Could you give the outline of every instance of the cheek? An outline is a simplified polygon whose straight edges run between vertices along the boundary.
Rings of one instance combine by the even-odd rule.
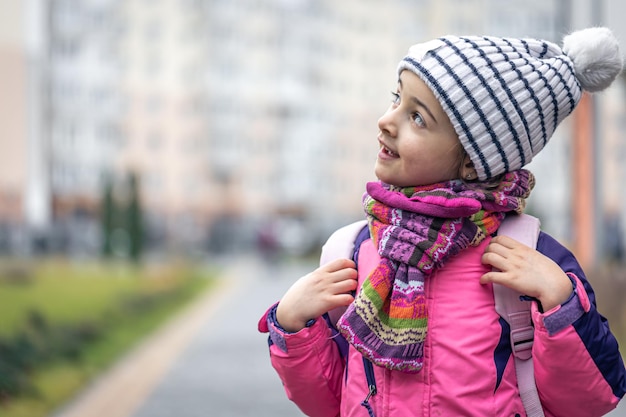
[[[442,150],[439,152],[438,159],[439,163],[443,169],[445,169],[448,171],[454,171],[454,172],[458,171],[459,161],[459,154],[456,148],[452,147],[447,150]]]
[[[424,149],[421,155],[416,155],[415,161],[419,161],[422,166],[426,167],[434,173],[443,180],[450,180],[458,177],[460,160],[459,151],[458,147],[453,144],[449,146],[437,146]]]
[[[443,147],[432,141],[426,141],[428,142],[410,146],[412,145],[407,143],[406,152],[412,160],[418,160],[429,165],[440,165],[448,166],[453,157],[453,153],[449,147]]]

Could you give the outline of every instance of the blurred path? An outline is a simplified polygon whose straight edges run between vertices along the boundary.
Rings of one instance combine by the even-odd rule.
[[[626,417],[626,399],[623,399],[618,406],[617,409],[611,412],[604,417]]]
[[[217,289],[200,299],[96,381],[72,402],[51,417],[260,417],[300,417],[304,415],[286,398],[280,382],[269,362],[265,335],[257,333],[257,321],[264,311],[279,298],[294,280],[313,269],[314,265],[295,263],[271,267],[255,256],[221,260],[226,272]],[[607,417],[626,417],[626,400]]]
[[[279,379],[270,365],[265,335],[257,332],[257,321],[266,309],[277,300],[293,281],[314,267],[299,263],[281,265],[271,268],[260,259],[251,256],[219,260],[226,267],[217,289],[204,296],[98,379],[74,400],[51,417],[188,417],[303,416],[286,397]]]
[[[313,266],[296,263],[270,268],[268,264],[253,258],[233,259],[230,279],[236,282],[236,290],[229,292],[228,298],[205,324],[171,371],[147,400],[131,417],[244,417],[249,416],[268,417],[283,416],[303,416],[287,398],[278,377],[271,367],[266,340],[267,336],[257,332],[257,322],[266,309],[278,299],[290,284],[302,275],[310,271]]]

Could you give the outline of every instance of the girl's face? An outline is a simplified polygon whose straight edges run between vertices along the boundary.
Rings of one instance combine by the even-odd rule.
[[[375,167],[375,174],[382,182],[401,187],[427,185],[454,179],[460,176],[463,149],[450,121],[432,92],[420,78],[412,72],[405,70],[400,75],[396,92],[392,94],[392,102],[388,110],[378,121],[380,132],[378,138],[380,148]]]

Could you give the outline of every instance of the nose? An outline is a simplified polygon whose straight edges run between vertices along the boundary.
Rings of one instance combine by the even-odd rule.
[[[387,135],[391,137],[395,137],[397,133],[397,125],[394,116],[394,110],[391,106],[378,120],[378,127],[380,131]]]

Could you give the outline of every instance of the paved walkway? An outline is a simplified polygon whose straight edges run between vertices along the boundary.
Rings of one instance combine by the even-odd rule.
[[[294,405],[287,400],[279,380],[269,363],[265,336],[258,333],[256,329],[258,319],[268,306],[278,299],[293,280],[311,270],[313,265],[289,264],[271,268],[259,259],[248,257],[224,262],[230,266],[217,289],[204,296],[90,385],[76,399],[50,417],[276,417],[299,417],[303,416]],[[610,417],[626,417],[626,400],[620,406]]]
[[[258,319],[269,305],[276,301],[292,281],[310,270],[312,265],[290,264],[271,269],[259,259],[249,257],[228,262],[231,266],[217,288],[200,299],[90,385],[74,400],[57,412],[51,417],[188,417],[303,416],[296,407],[287,400],[280,382],[269,362],[265,335],[260,334],[256,329]]]

